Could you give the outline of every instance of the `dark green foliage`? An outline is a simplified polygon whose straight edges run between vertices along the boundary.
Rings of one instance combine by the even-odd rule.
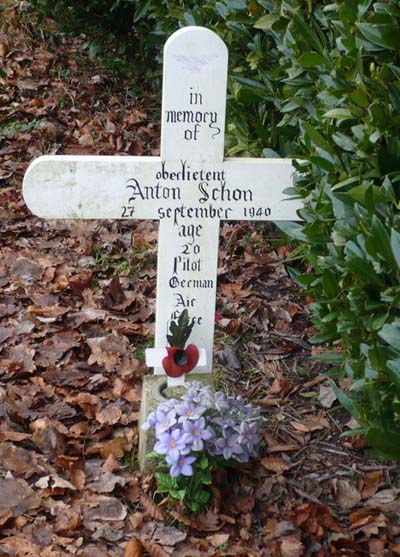
[[[100,50],[104,53],[112,49],[113,55],[108,59],[113,61],[115,66],[131,51],[132,39],[132,21],[135,13],[133,1],[125,0],[91,0],[87,1],[73,0],[33,0],[32,4],[40,17],[50,17],[56,20],[62,27],[64,31],[78,35],[82,33],[88,35],[91,56],[95,56]]]
[[[338,392],[340,401],[357,419],[369,442],[386,457],[400,459],[400,253],[400,9],[398,0],[341,0],[336,2],[324,0],[232,0],[212,1],[152,0],[137,2],[98,2],[84,2],[85,7],[107,4],[110,10],[133,9],[126,21],[137,46],[137,53],[157,71],[164,39],[180,26],[191,24],[204,25],[216,31],[228,45],[230,56],[227,143],[229,155],[289,156],[297,158],[300,173],[296,181],[296,193],[304,199],[303,224],[283,223],[279,226],[303,245],[303,256],[313,267],[312,273],[303,274],[297,269],[292,269],[292,277],[313,296],[314,320],[320,331],[313,341],[327,344],[336,352],[324,356],[324,360],[336,363],[338,375],[349,377],[352,385],[349,393]],[[36,0],[36,4],[71,4],[60,0]]]
[[[280,64],[283,74],[278,108],[283,114],[278,126],[289,126],[296,130],[293,154],[303,160],[295,189],[306,201],[301,214],[305,223],[295,227],[282,225],[292,237],[304,241],[304,255],[313,268],[313,273],[304,275],[292,269],[292,275],[316,300],[312,305],[314,320],[320,332],[313,340],[335,346],[341,373],[351,379],[352,385],[348,394],[338,392],[339,399],[359,422],[370,443],[384,456],[400,459],[400,411],[400,220],[398,203],[400,195],[400,40],[398,35],[400,12],[397,2],[354,1],[315,3],[312,10],[300,9],[301,2],[285,2],[289,24],[282,28],[282,16],[272,24],[272,32],[278,35],[276,43],[281,53]]]

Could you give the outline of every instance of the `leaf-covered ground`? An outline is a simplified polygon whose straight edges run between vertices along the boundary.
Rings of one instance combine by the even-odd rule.
[[[39,32],[27,2],[14,5],[7,1],[0,22],[0,204],[1,218],[0,299],[0,555],[53,557],[72,554],[80,557],[127,556],[221,557],[226,556],[283,557],[339,555],[400,555],[399,499],[398,467],[369,459],[360,439],[339,436],[353,424],[339,407],[320,364],[310,358],[318,351],[308,343],[313,332],[306,303],[287,276],[284,263],[290,248],[279,239],[272,225],[222,224],[221,232],[217,310],[215,373],[218,386],[262,404],[265,413],[264,446],[260,460],[233,477],[217,477],[210,511],[192,518],[156,495],[153,477],[137,471],[138,418],[142,376],[148,372],[143,362],[144,348],[152,343],[154,326],[157,225],[150,222],[44,221],[30,215],[21,197],[21,181],[28,162],[40,154],[157,155],[159,144],[156,101],[151,91],[138,100],[130,84],[110,77],[87,58],[82,39],[63,38],[50,26],[48,33]]]

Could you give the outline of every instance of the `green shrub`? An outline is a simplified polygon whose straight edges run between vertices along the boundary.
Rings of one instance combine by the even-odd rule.
[[[292,275],[316,300],[312,305],[314,320],[320,331],[313,341],[330,343],[337,351],[324,357],[339,364],[341,372],[352,381],[349,393],[337,391],[340,400],[358,421],[369,442],[385,456],[400,459],[400,217],[399,212],[400,184],[400,44],[399,36],[400,10],[396,1],[351,0],[333,3],[315,2],[306,9],[303,2],[283,2],[256,24],[266,27],[265,33],[274,33],[281,56],[279,62],[285,73],[278,109],[282,117],[277,126],[289,126],[296,130],[294,154],[304,159],[296,189],[306,202],[302,215],[305,224],[282,226],[294,237],[304,242],[304,255],[313,268],[312,274],[302,274],[292,269]]]

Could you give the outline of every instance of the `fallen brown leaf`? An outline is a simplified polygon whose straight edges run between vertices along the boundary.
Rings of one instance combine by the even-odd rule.
[[[124,552],[124,557],[143,557],[144,551],[144,547],[141,541],[137,538],[132,538],[125,547]]]
[[[186,532],[183,531],[175,527],[157,524],[152,535],[152,541],[164,547],[168,546],[169,547],[174,546],[179,543],[185,540],[187,536]]]
[[[340,507],[344,509],[349,509],[355,507],[361,500],[361,495],[357,488],[351,483],[347,480],[342,479],[338,480],[335,479],[333,483],[336,494],[336,500]]]
[[[8,48],[7,44],[4,42],[0,42],[0,58],[4,58],[7,54],[9,49]]]
[[[374,506],[379,507],[392,503],[397,497],[399,493],[399,488],[388,488],[379,491],[369,498],[366,502],[366,504],[372,507]]]
[[[45,420],[38,420],[30,425],[33,432],[32,439],[37,448],[43,453],[56,455],[63,454],[65,450],[65,440],[63,434],[52,424]]]
[[[282,458],[278,457],[265,457],[261,459],[261,463],[266,469],[280,474],[290,469],[290,467]]]
[[[164,519],[163,513],[157,504],[153,502],[153,501],[147,494],[143,493],[142,493],[140,497],[140,500],[142,505],[148,516],[157,520],[163,521]]]
[[[375,470],[362,477],[361,483],[362,487],[361,489],[362,493],[362,498],[367,499],[375,494],[378,489],[382,483],[383,479],[383,470]]]
[[[273,395],[281,394],[285,396],[294,389],[294,385],[290,383],[280,376],[279,378],[275,378],[271,387],[268,391],[268,394]]]
[[[331,408],[333,404],[337,398],[329,382],[327,382],[320,385],[319,394],[319,401],[321,405],[325,408]]]
[[[301,449],[301,445],[293,444],[277,444],[267,448],[267,452],[270,453],[281,452],[285,452],[296,451]]]
[[[163,547],[158,544],[151,542],[146,542],[143,544],[146,550],[150,555],[152,557],[170,557],[170,553],[167,552]]]
[[[254,507],[255,503],[255,499],[254,495],[237,495],[229,497],[224,503],[225,510],[233,514],[245,513],[249,513]]]
[[[100,450],[100,455],[106,460],[111,454],[116,460],[120,460],[124,455],[124,450],[126,443],[126,438],[119,437],[106,442],[102,446]]]
[[[13,513],[13,512],[11,507],[5,510],[1,511],[0,512],[0,528],[4,525],[14,516]],[[1,492],[1,487],[0,490]]]
[[[355,533],[362,532],[366,535],[379,535],[379,528],[386,528],[386,519],[384,514],[378,509],[371,507],[365,507],[352,512],[349,516],[350,524],[349,531]]]
[[[229,541],[230,535],[231,534],[225,533],[218,533],[220,534],[215,534],[207,537],[207,539],[213,547],[217,548],[224,544],[225,544]]]
[[[99,495],[92,495],[86,498],[85,502],[84,517],[85,521],[123,521],[127,515],[127,510],[125,505],[115,497]]]
[[[14,473],[14,475],[27,477],[28,478],[35,474],[43,475],[45,473],[46,469],[45,465],[39,465],[38,460],[31,452],[7,442],[0,443],[0,461],[3,469]]]
[[[35,484],[35,486],[43,490],[48,490],[49,493],[53,492],[56,494],[62,493],[67,490],[75,491],[75,486],[70,482],[66,480],[55,474],[45,476],[41,477]]]
[[[295,534],[283,537],[281,540],[281,548],[280,546],[281,553],[281,557],[300,557],[303,555],[304,547],[300,539],[300,534]]]
[[[21,479],[6,478],[4,479],[0,479],[0,512],[8,512],[12,510],[14,516],[22,515],[28,511],[39,507],[42,499],[32,489],[27,482]]]
[[[216,514],[211,511],[206,511],[208,512],[199,513],[192,522],[191,526],[197,530],[202,531],[210,532],[217,531],[224,525],[220,521],[221,515]]]
[[[140,512],[136,512],[129,515],[129,521],[130,525],[133,531],[134,530],[140,529],[144,521],[145,516],[144,513]]]
[[[325,503],[321,505],[313,503],[304,503],[296,507],[294,514],[294,523],[296,527],[300,527],[305,530],[313,533],[321,537],[323,536],[325,527],[334,532],[341,533],[343,529],[333,520],[331,511]]]
[[[246,290],[241,288],[240,284],[230,283],[226,283],[224,284],[220,284],[218,287],[221,294],[229,299],[236,300],[240,298],[245,298],[251,295],[253,293],[249,290]]]
[[[300,422],[298,421],[290,421],[291,425],[298,431],[305,433],[307,433],[319,430],[326,428],[329,429],[330,427],[329,423],[325,417],[321,415],[310,415]]]

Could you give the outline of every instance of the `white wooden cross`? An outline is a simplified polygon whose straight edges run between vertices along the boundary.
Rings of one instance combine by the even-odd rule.
[[[162,112],[161,157],[103,156],[41,156],[30,165],[24,178],[23,191],[25,201],[34,214],[49,219],[159,219],[159,230],[155,350],[148,352],[147,363],[155,366],[155,374],[165,373],[160,364],[167,344],[166,336],[171,319],[176,318],[186,307],[195,324],[189,342],[202,348],[199,364],[202,372],[211,372],[213,347],[219,229],[220,220],[298,220],[297,213],[302,204],[282,192],[292,184],[293,169],[291,160],[279,159],[224,158],[224,142],[227,66],[228,53],[224,43],[214,32],[201,27],[186,27],[173,34],[165,44]],[[183,383],[183,378],[169,379],[169,385]]]

